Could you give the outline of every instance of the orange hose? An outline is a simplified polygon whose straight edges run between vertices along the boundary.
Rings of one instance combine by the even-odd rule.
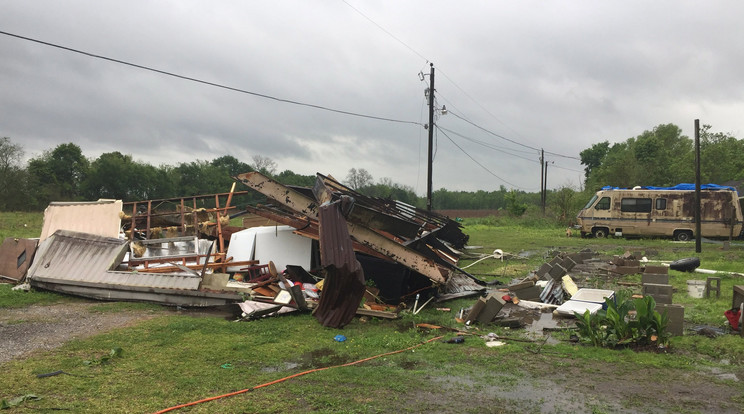
[[[156,412],[155,414],[160,414],[195,405],[202,403],[233,396],[245,393],[250,391],[286,381],[287,380],[315,372],[335,368],[350,366],[378,358],[404,352],[416,348],[433,341],[443,338],[443,336],[439,336],[426,341],[401,350],[393,351],[381,354],[344,364],[320,368],[313,369],[295,374],[253,387],[225,394],[208,398],[167,408]]]

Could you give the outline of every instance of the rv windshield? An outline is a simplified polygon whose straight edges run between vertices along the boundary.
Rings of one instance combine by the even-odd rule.
[[[584,207],[584,209],[587,209],[592,206],[597,199],[598,198],[596,194],[590,199],[590,200]]]

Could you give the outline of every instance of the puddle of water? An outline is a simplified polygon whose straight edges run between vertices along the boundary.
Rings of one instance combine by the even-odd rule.
[[[286,371],[298,368],[300,365],[299,363],[289,362],[283,362],[283,363],[277,366],[273,366],[265,367],[260,370],[263,372],[270,372],[268,373],[281,372]]]
[[[527,309],[511,304],[507,304],[499,314],[499,319],[515,319],[520,321],[528,336],[536,340],[542,341],[547,337],[547,344],[555,345],[561,342],[551,337],[551,331],[553,331],[572,326],[573,321],[564,317],[555,315],[551,312],[542,312],[536,309]]]

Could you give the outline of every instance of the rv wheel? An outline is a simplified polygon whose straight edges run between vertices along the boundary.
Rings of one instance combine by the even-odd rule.
[[[683,230],[681,231],[677,231],[674,235],[675,240],[680,241],[689,241],[693,238],[693,234],[691,231],[687,230]]]
[[[599,227],[597,228],[592,229],[592,234],[593,234],[595,238],[603,238],[607,237],[608,233],[608,229],[606,228]]]

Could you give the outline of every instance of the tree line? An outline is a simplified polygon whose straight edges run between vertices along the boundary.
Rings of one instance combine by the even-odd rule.
[[[85,157],[80,147],[73,143],[62,144],[22,163],[24,148],[5,137],[0,139],[0,211],[36,211],[44,209],[51,201],[74,201],[108,199],[131,201],[175,198],[228,192],[233,182],[232,176],[246,172],[259,171],[285,185],[312,187],[316,176],[298,174],[288,169],[280,172],[276,163],[268,157],[257,155],[248,163],[226,154],[210,161],[202,160],[154,166],[117,151],[102,154],[93,160]],[[547,193],[547,214],[569,224],[581,205],[600,187],[669,186],[684,182],[694,182],[694,147],[692,139],[683,135],[678,125],[662,124],[639,135],[611,145],[607,140],[594,144],[580,153],[581,164],[585,166],[585,180],[581,189],[566,184]],[[541,215],[540,194],[508,189],[501,185],[498,191],[451,191],[443,188],[432,192],[432,202],[436,210],[502,210],[518,217],[528,211]],[[744,142],[727,133],[713,132],[711,126],[705,124],[700,131],[702,182],[721,184],[744,179]],[[424,209],[426,205],[426,198],[417,196],[413,188],[399,184],[386,177],[375,182],[371,174],[364,169],[351,168],[342,183],[366,196],[395,199]],[[233,205],[254,204],[265,201],[262,195],[252,193],[235,199]]]
[[[102,199],[119,199],[126,202],[159,199],[166,199],[228,192],[234,181],[232,177],[245,172],[258,171],[285,185],[312,187],[316,179],[316,175],[302,175],[289,170],[277,172],[277,164],[270,158],[258,155],[252,157],[252,162],[246,163],[231,155],[225,155],[209,161],[199,160],[172,165],[164,164],[157,166],[135,160],[130,156],[117,151],[105,153],[94,159],[85,157],[81,148],[73,143],[61,144],[23,163],[24,148],[7,137],[0,139],[0,211],[42,211],[51,201],[86,201]],[[366,196],[398,200],[425,209],[425,199],[416,195],[413,188],[399,184],[386,177],[375,182],[371,174],[364,169],[351,168],[342,183]],[[484,191],[470,192],[438,190],[431,195],[437,209],[502,209],[507,207],[509,192],[502,186],[499,191],[489,192]],[[256,192],[246,196],[237,197],[233,203],[255,204],[266,200]],[[511,197],[518,208],[525,206],[521,199],[531,200],[531,195],[520,192]]]
[[[580,152],[580,159],[585,168],[585,186],[591,193],[604,186],[622,187],[645,186],[671,186],[681,183],[693,183],[695,179],[695,157],[694,140],[684,135],[678,126],[671,124],[662,124],[635,137],[610,145],[608,141],[599,142]],[[702,125],[700,132],[700,167],[702,183],[722,184],[734,181],[744,181],[744,140],[738,139],[729,133],[713,132],[711,125]]]

